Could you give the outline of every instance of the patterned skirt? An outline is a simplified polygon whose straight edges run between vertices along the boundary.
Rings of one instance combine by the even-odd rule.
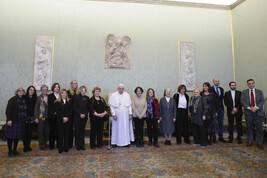
[[[19,122],[12,122],[12,126],[6,126],[5,131],[5,139],[18,139],[22,138],[23,133],[22,132],[23,128],[22,130],[22,122],[18,121]]]

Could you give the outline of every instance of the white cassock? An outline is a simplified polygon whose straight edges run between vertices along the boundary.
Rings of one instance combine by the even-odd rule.
[[[129,115],[132,114],[131,100],[129,94],[125,92],[123,92],[123,94],[118,93],[120,92],[116,92],[111,95],[108,103],[109,103],[111,111],[112,116],[117,116],[117,120],[112,119],[112,135],[111,144],[114,145],[121,146],[125,146],[130,144],[130,141],[134,141],[134,137],[132,120],[129,120]]]

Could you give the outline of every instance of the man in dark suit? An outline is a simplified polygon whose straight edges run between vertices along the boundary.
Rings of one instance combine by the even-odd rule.
[[[218,78],[214,78],[213,81],[214,86],[212,86],[212,91],[216,94],[218,103],[218,111],[217,116],[219,131],[218,130],[219,141],[226,143],[226,142],[223,137],[223,129],[224,113],[224,108],[223,103],[224,93],[224,89],[218,85],[220,85],[220,80]],[[217,143],[216,142],[216,135],[214,135],[213,142]]]
[[[247,140],[248,138],[247,146],[250,147],[253,145],[253,123],[255,123],[256,129],[256,141],[260,149],[264,149],[263,144],[263,135],[262,122],[262,118],[264,114],[263,108],[264,102],[264,96],[262,91],[258,89],[255,89],[255,83],[253,79],[250,79],[246,81],[249,88],[249,89],[243,91],[241,97],[241,102],[244,108],[246,122],[247,128]]]
[[[233,143],[233,135],[234,123],[234,119],[236,119],[236,125],[237,131],[238,137],[237,135],[238,143],[238,144],[242,144],[241,136],[242,134],[242,114],[241,95],[243,93],[237,90],[236,89],[236,83],[232,81],[232,82],[229,83],[230,90],[226,92],[225,91],[224,102],[225,106],[226,104],[227,109],[227,113],[229,125],[228,129],[229,133],[229,139],[228,143]]]

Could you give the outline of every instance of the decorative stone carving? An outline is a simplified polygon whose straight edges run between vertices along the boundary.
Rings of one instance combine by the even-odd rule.
[[[54,37],[41,36],[37,36],[39,37],[36,37],[35,51],[34,68],[34,74],[33,85],[39,90],[42,85],[46,85],[50,88],[52,84],[52,78],[53,68],[52,63],[53,65],[53,53]]]
[[[196,89],[196,75],[195,58],[196,60],[195,51],[195,43],[193,42],[179,41],[180,47],[180,83],[186,85],[187,89],[192,91],[195,87]]]
[[[131,40],[128,36],[120,37],[115,37],[114,35],[110,34],[109,34],[106,39],[105,48],[105,68],[117,68],[130,69],[130,61],[131,55],[130,57],[131,44]]]

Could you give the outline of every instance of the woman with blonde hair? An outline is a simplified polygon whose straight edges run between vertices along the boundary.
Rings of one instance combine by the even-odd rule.
[[[79,94],[78,83],[76,80],[72,80],[74,81],[71,81],[69,90],[67,91],[69,99],[72,105],[72,110],[73,108],[73,107],[75,96],[77,96]],[[74,138],[73,130],[74,114],[75,113],[72,113],[70,125],[69,138],[69,148],[72,148],[73,146],[73,136]]]
[[[102,144],[103,136],[103,130],[105,117],[107,113],[107,106],[105,100],[100,95],[101,92],[101,88],[99,87],[95,87],[92,89],[92,93],[93,95],[90,99],[90,110],[89,108],[90,116],[91,129],[90,138],[90,145],[91,149],[95,150],[96,149],[96,145],[99,149],[101,149],[103,148]],[[96,140],[95,139],[97,136],[97,144],[95,144]]]
[[[78,151],[83,150],[85,150],[85,143],[84,139],[85,133],[85,129],[86,123],[88,119],[89,105],[89,98],[87,95],[86,97],[87,89],[85,86],[81,86],[79,89],[80,93],[75,97],[74,102],[74,107],[73,105],[74,111],[74,116],[75,134],[75,144],[76,148]]]
[[[54,106],[55,104],[55,109],[57,117],[58,133],[58,152],[60,153],[64,152],[62,151],[68,152],[69,148],[69,130],[72,110],[72,106],[69,100],[66,89],[62,89],[59,93],[59,98],[55,101]]]

